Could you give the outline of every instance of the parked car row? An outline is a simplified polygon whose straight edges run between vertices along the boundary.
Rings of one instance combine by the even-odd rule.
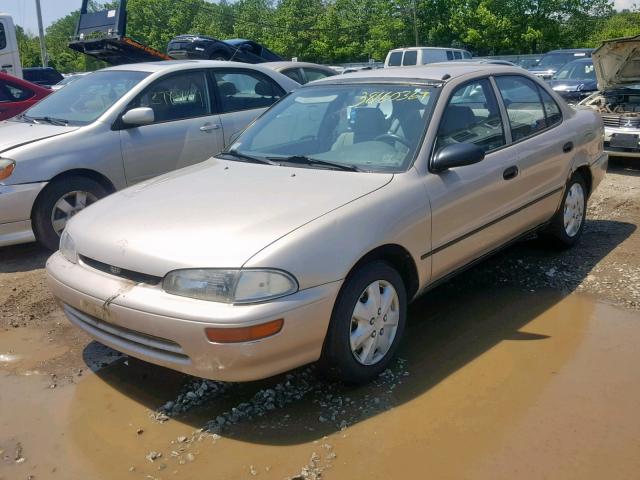
[[[57,118],[64,92],[70,96],[99,78],[118,93],[124,81],[136,86],[108,105],[61,110],[69,123],[30,125],[52,136],[42,141],[50,153],[53,142],[82,146],[85,156],[103,157],[96,167],[112,175],[114,188],[138,182],[78,213],[71,198],[100,184],[96,179],[77,185],[59,205],[59,227],[65,226],[59,249],[47,262],[49,284],[71,322],[102,343],[146,361],[202,377],[228,381],[255,381],[318,360],[320,369],[337,379],[357,383],[369,381],[389,366],[404,333],[408,303],[420,293],[521,236],[538,231],[563,248],[576,244],[584,228],[587,200],[604,175],[607,163],[600,136],[602,121],[594,110],[570,108],[546,83],[518,67],[478,63],[439,63],[423,67],[376,70],[330,77],[302,86],[264,67],[192,62],[177,67],[143,66],[107,69],[73,83],[37,106]],[[225,136],[237,130],[226,125],[225,107],[262,106],[291,87],[296,89],[264,113],[224,150],[209,160],[152,179],[150,175],[198,161],[199,148],[183,153],[219,127]],[[181,142],[171,138],[167,113],[197,119],[194,131]],[[36,163],[14,163],[15,185],[20,185],[46,158]],[[112,145],[134,146],[157,126],[152,148],[122,153]],[[46,200],[54,203],[63,191],[61,183],[45,184]],[[207,103],[212,88],[227,98],[217,105]],[[96,145],[97,134],[111,136],[109,143]],[[36,118],[32,110],[15,131]],[[64,184],[81,179],[79,172]]]

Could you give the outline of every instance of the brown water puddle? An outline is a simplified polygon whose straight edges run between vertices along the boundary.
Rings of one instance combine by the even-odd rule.
[[[108,479],[244,479],[248,478],[281,479],[298,474],[316,453],[315,471],[325,468],[324,479],[381,479],[414,478],[461,479],[553,478],[564,479],[637,478],[640,467],[640,384],[637,371],[640,360],[640,316],[575,294],[564,298],[554,292],[529,294],[506,290],[457,293],[436,292],[413,305],[407,339],[401,355],[409,375],[357,389],[319,387],[287,406],[240,423],[221,433],[221,438],[181,443],[176,439],[190,436],[208,420],[250,398],[256,390],[280,383],[282,378],[254,384],[231,386],[224,396],[179,418],[160,424],[150,418],[149,412],[176,396],[185,376],[139,362],[121,360],[70,385],[50,390],[47,375],[0,374],[0,479]],[[335,421],[318,421],[326,403],[345,400]],[[15,464],[15,447],[20,443],[25,461]],[[0,332],[0,353],[5,352],[9,337]],[[152,462],[144,458],[153,450],[163,455]],[[347,418],[349,426],[341,430],[337,424]],[[0,364],[0,372],[10,370],[5,364]],[[21,355],[36,352],[23,349]]]

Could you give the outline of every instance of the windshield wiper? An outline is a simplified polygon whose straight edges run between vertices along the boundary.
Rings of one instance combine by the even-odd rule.
[[[29,117],[30,119],[38,122],[43,121],[54,125],[61,126],[67,126],[69,122],[69,121],[65,119],[62,119],[46,116],[42,117]]]
[[[286,163],[303,165],[314,166],[320,166],[327,167],[331,169],[355,172],[359,172],[363,170],[353,165],[327,161],[313,158],[302,155],[293,155],[293,156],[281,158],[277,157],[270,157],[271,160],[281,163]]]
[[[275,163],[269,160],[248,155],[247,155],[236,150],[229,150],[227,151],[221,152],[218,156],[224,155],[234,157],[235,159],[239,159],[246,162],[262,164],[275,165]]]

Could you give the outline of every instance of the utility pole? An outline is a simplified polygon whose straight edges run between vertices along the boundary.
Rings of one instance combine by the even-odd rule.
[[[415,37],[415,46],[418,47],[419,45],[419,41],[417,23],[417,21],[416,0],[412,0],[413,14],[414,33]]]
[[[39,36],[41,56],[41,62],[43,67],[48,67],[48,61],[47,57],[45,41],[44,32],[40,2],[40,0],[35,0],[37,17],[38,21]]]

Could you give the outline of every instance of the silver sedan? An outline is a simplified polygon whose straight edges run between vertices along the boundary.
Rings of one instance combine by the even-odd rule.
[[[396,351],[405,329],[407,305],[413,298],[476,261],[535,230],[563,249],[577,243],[583,231],[587,200],[605,174],[607,158],[602,149],[602,122],[595,111],[571,108],[545,84],[520,68],[479,64],[443,65],[373,71],[318,81],[294,91],[253,123],[225,152],[208,161],[142,183],[94,204],[69,222],[58,251],[47,263],[49,283],[70,321],[100,341],[130,355],[194,375],[228,381],[245,381],[267,377],[314,361],[332,376],[350,382],[366,382],[384,370]]]
[[[269,106],[300,85],[287,77],[264,67],[230,62],[199,61],[191,60],[141,63],[108,68],[79,78],[34,106],[17,118],[0,123],[0,246],[37,240],[52,250],[57,249],[60,234],[70,218],[85,207],[112,192],[164,173],[205,160],[219,152],[253,120]]]

